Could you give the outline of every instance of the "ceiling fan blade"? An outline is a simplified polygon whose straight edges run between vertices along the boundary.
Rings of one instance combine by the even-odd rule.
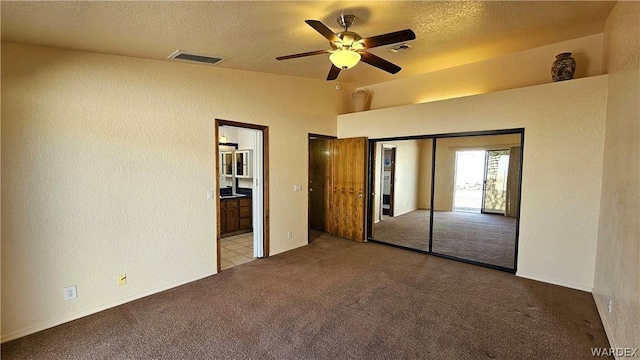
[[[360,51],[359,53],[361,56],[361,61],[385,71],[390,73],[395,74],[401,70],[402,68],[390,62],[368,52]]]
[[[405,41],[414,40],[416,37],[415,33],[409,29],[405,29],[407,30],[403,30],[362,39],[361,41],[365,49],[396,43]]]
[[[317,55],[328,53],[331,51],[329,50],[316,50],[318,51],[314,51],[296,54],[284,56],[277,57],[276,60],[283,60],[296,58],[308,56]]]
[[[321,22],[317,20],[305,20],[306,23],[313,28],[331,42],[341,41],[341,39],[332,31],[325,25]]]
[[[332,66],[329,72],[326,80],[335,80],[338,76],[341,71],[341,69],[332,64]]]

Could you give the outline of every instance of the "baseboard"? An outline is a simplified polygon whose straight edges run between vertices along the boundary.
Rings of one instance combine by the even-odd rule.
[[[38,324],[6,334],[3,334],[0,340],[0,343],[4,343],[13,340],[41,331],[87,316],[142,298],[151,295],[177,287],[216,274],[216,272],[203,274],[161,287],[141,293],[124,298],[102,305],[77,313],[54,320]]]
[[[533,274],[517,271],[516,276],[529,279],[543,282],[583,291],[590,292],[594,291],[592,287],[587,287],[582,285],[565,282],[560,280],[547,278],[539,275]]]
[[[595,303],[602,323],[608,340],[611,348],[618,348],[615,342],[615,340],[612,336],[613,330],[609,321],[609,318],[604,315],[608,314],[608,305],[599,301],[599,297],[594,293],[592,294]],[[616,359],[620,359],[617,356]]]
[[[286,252],[303,246],[308,245],[308,242],[304,242],[304,243],[297,244],[277,251],[278,252],[270,251],[269,257],[270,256],[271,256]]]

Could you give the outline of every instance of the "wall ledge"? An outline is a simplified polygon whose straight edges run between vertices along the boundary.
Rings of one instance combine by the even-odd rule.
[[[411,103],[400,104],[392,106],[368,109],[368,110],[356,112],[350,112],[337,115],[338,120],[353,117],[357,117],[366,114],[376,113],[384,111],[394,111],[399,109],[408,108],[419,106],[424,106],[435,105],[448,102],[463,101],[470,98],[474,98],[497,95],[504,93],[514,93],[518,91],[527,91],[531,89],[547,87],[566,87],[576,83],[582,82],[601,81],[598,79],[605,79],[602,81],[609,81],[610,74],[600,74],[591,76],[579,78],[575,78],[571,80],[528,85],[493,91],[483,92],[472,94],[468,94],[437,99],[426,101]]]

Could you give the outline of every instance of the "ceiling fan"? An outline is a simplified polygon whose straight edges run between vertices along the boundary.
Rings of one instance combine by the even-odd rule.
[[[395,75],[402,68],[380,57],[363,50],[372,48],[415,39],[416,35],[412,30],[408,29],[367,38],[363,38],[358,34],[348,30],[355,19],[355,15],[342,15],[337,18],[338,24],[345,30],[336,34],[320,21],[316,20],[305,20],[306,23],[326,38],[329,42],[331,49],[314,51],[284,56],[277,57],[276,60],[283,60],[329,53],[329,59],[333,63],[326,80],[335,80],[338,76],[341,70],[345,70],[354,66],[361,60],[368,64]]]

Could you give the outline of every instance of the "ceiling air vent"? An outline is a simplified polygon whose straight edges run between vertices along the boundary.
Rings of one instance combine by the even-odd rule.
[[[406,50],[410,49],[412,46],[408,44],[404,43],[403,44],[397,45],[390,48],[389,47],[389,51],[395,53]]]
[[[173,60],[177,60],[195,63],[210,65],[216,65],[226,60],[225,58],[198,54],[190,53],[183,50],[177,50],[169,56],[168,59]]]

